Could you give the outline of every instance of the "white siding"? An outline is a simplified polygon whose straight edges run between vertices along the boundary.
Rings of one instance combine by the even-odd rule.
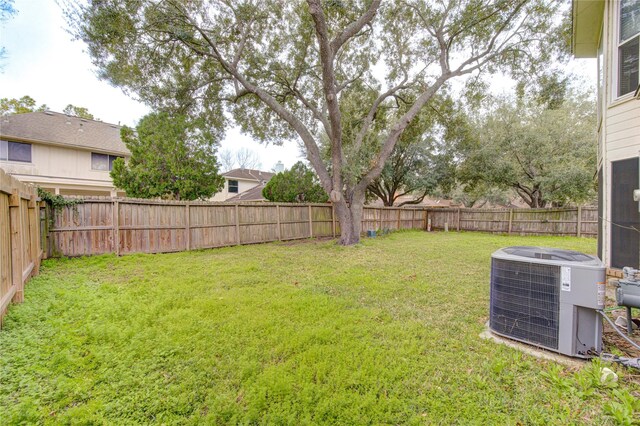
[[[605,144],[609,161],[614,161],[632,156],[637,156],[640,149],[640,101],[636,99],[631,99],[621,103],[616,103],[609,107],[607,112],[606,127],[606,142]]]
[[[77,194],[82,194],[93,189],[98,190],[103,195],[109,195],[113,186],[109,171],[99,171],[91,169],[91,151],[32,143],[32,163],[27,163],[8,161],[0,161],[0,167],[24,181],[34,183],[47,188],[65,188],[67,193],[75,193],[71,190],[76,187],[80,190]]]
[[[82,150],[46,145],[32,144],[32,163],[28,163],[0,161],[2,168],[10,173],[69,178],[99,180],[106,182],[112,182],[108,171],[97,171],[91,169],[91,152]]]
[[[616,21],[618,13],[619,1],[607,1],[605,7],[605,13],[602,32],[603,38],[602,43],[604,47],[604,87],[602,93],[600,93],[603,111],[603,120],[600,132],[600,140],[602,145],[599,150],[601,157],[603,168],[604,191],[603,196],[603,221],[602,237],[603,260],[608,267],[611,259],[611,243],[610,238],[611,226],[610,221],[612,208],[611,203],[611,180],[612,162],[640,156],[640,100],[633,99],[630,94],[617,99],[617,52],[618,48],[617,39],[618,26]]]

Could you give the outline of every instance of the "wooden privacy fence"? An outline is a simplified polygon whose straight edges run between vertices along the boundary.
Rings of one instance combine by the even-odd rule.
[[[49,231],[49,251],[52,256],[76,256],[109,253],[125,254],[142,252],[147,253],[171,252],[227,246],[299,239],[314,237],[330,237],[339,235],[340,227],[332,206],[327,204],[255,203],[230,204],[218,203],[164,201],[154,201],[133,199],[86,198],[82,203],[66,208],[55,214],[54,225]],[[376,208],[365,208],[363,216],[363,230],[374,229],[423,229],[426,225],[426,209]]]
[[[596,237],[598,228],[598,214],[597,207],[578,207],[576,208],[527,209],[484,209],[450,208],[429,210],[429,218],[434,229],[444,229],[446,223],[450,230],[466,230],[525,235],[547,235]]]
[[[236,204],[101,198],[85,198],[82,203],[64,209],[56,214],[53,227],[49,231],[49,254],[53,256],[77,256],[110,253],[122,254],[171,252],[227,246],[299,239],[314,237],[333,237],[339,235],[340,229],[333,207],[329,204],[251,203]],[[425,229],[429,220],[434,229],[443,229],[446,222],[450,230],[468,230],[504,233],[596,236],[597,232],[597,210],[592,208],[538,210],[522,209],[504,210],[399,208],[365,207],[362,222],[363,233],[370,230]]]
[[[30,277],[38,273],[42,254],[42,239],[44,235],[41,231],[41,204],[38,200],[36,187],[22,183],[8,175],[0,168],[0,323],[10,303],[21,303],[24,298],[24,286]]]

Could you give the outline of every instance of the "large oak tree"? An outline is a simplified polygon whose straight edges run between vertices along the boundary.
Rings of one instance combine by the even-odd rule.
[[[484,70],[530,71],[530,66],[554,51],[542,44],[554,24],[560,2],[553,0],[457,0],[441,1],[409,0],[297,1],[241,0],[91,0],[87,3],[73,3],[67,10],[73,33],[88,44],[88,50],[102,77],[130,92],[156,109],[175,108],[207,124],[207,129],[220,137],[229,120],[260,141],[275,142],[295,138],[302,142],[309,161],[334,205],[340,223],[342,244],[358,243],[366,188],[380,175],[398,140],[417,114],[451,79],[472,75]],[[331,160],[323,160],[319,142],[327,136]],[[381,109],[387,109],[385,129],[376,122]],[[412,99],[407,108],[396,108],[398,99]]]

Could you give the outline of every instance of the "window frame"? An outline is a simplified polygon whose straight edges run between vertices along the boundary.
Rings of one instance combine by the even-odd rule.
[[[18,163],[29,164],[33,164],[33,147],[32,143],[9,140],[2,139],[0,142],[0,161],[14,162]],[[17,159],[11,157],[10,147],[12,144],[19,145],[28,146],[29,148],[28,160]],[[6,159],[3,155],[4,151],[6,154]]]
[[[237,180],[230,180],[232,179],[228,180],[227,189],[228,193],[235,193],[235,194],[239,193],[239,181]],[[232,187],[234,188],[236,189],[234,190],[232,190]],[[234,183],[233,186],[232,186],[232,182]]]
[[[638,87],[634,87],[626,93],[621,93],[621,85],[622,81],[621,74],[622,69],[621,50],[623,46],[634,42],[637,38],[638,42],[638,58],[637,65],[639,74],[640,72],[640,31],[626,39],[622,40],[622,1],[619,1],[616,10],[616,17],[615,21],[616,25],[615,38],[616,57],[615,78],[615,83],[614,100],[630,97],[633,97],[640,87],[640,76],[638,79]]]
[[[109,170],[110,172],[113,168],[113,164],[116,159],[120,158],[124,159],[124,157],[122,156],[113,155],[109,155]]]
[[[607,100],[607,96],[605,88],[606,83],[604,46],[603,29],[601,29],[601,34],[598,46],[597,57],[598,76],[597,77],[598,81],[597,86],[597,126],[599,132],[600,130],[603,119],[605,107],[608,103]]]
[[[95,152],[91,152],[91,170],[94,171],[105,172],[109,172],[112,170],[113,166],[113,162],[118,158],[123,158],[125,157],[115,155]],[[105,156],[106,158],[107,164],[107,168],[106,169],[102,168],[98,168],[94,167],[94,156]]]

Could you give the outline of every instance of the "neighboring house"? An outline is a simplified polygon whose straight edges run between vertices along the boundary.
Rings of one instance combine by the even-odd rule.
[[[640,122],[639,77],[640,51],[640,0],[573,0],[572,8],[573,22],[573,54],[579,58],[598,58],[598,142],[599,214],[600,220],[598,246],[598,254],[608,267],[617,268],[629,266],[638,268],[640,259],[640,222],[639,205],[633,198],[633,191],[639,187]]]
[[[230,202],[260,202],[267,201],[262,194],[262,190],[266,187],[266,182],[258,185],[248,190],[230,198],[225,201]]]
[[[128,157],[130,153],[120,138],[120,126],[48,111],[0,116],[0,168],[22,181],[35,184],[55,194],[68,195],[85,195],[118,196],[125,195],[114,188],[109,172],[115,159],[119,157]]]
[[[273,173],[250,169],[238,168],[240,169],[234,169],[222,174],[225,179],[225,184],[223,189],[212,197],[212,201],[262,201],[266,200],[262,196],[262,189],[266,184],[274,175]]]

